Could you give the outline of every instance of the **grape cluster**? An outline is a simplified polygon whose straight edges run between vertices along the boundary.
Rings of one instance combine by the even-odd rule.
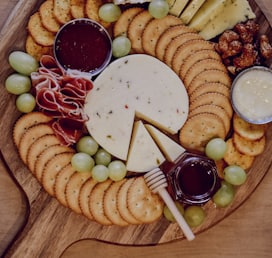
[[[34,110],[36,104],[35,97],[30,93],[31,87],[31,81],[30,77],[31,73],[37,71],[39,66],[37,61],[33,57],[26,53],[21,51],[13,51],[9,56],[8,60],[10,65],[16,72],[10,75],[9,75],[5,81],[5,86],[7,91],[12,94],[17,95],[16,106],[19,111],[23,113],[28,113]]]
[[[114,181],[118,181],[123,179],[126,175],[127,172],[125,164],[119,160],[112,160],[111,154],[104,149],[100,147],[96,141],[90,136],[88,135],[83,137],[77,142],[76,147],[77,153],[73,156],[71,161],[73,168],[79,172],[88,172],[92,173],[92,178],[98,182],[103,182],[109,178]]]

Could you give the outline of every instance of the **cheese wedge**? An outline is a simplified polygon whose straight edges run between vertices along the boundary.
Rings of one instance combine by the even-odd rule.
[[[113,62],[95,79],[93,88],[87,95],[84,111],[89,119],[86,124],[88,131],[100,145],[108,151],[114,156],[122,160],[127,160],[134,121],[135,116],[146,121],[171,134],[175,134],[183,125],[187,119],[189,106],[188,94],[180,78],[165,64],[154,57],[142,54],[136,54],[120,58]]]
[[[184,11],[182,13],[180,16],[180,18],[184,24],[188,24],[196,13],[201,7],[205,1],[206,0],[195,0],[191,1]]]
[[[256,16],[252,10],[247,0],[233,0],[225,6],[223,12],[217,17],[213,20],[208,23],[199,34],[205,39],[208,40],[213,38],[222,33],[226,30],[229,29],[233,28],[237,23],[244,22],[249,19],[254,19]]]
[[[145,124],[145,126],[148,131],[154,140],[161,150],[168,161],[173,162],[183,153],[185,152],[185,149],[180,145],[163,133],[159,130],[153,126],[148,124]]]
[[[157,167],[163,163],[165,159],[163,155],[146,129],[144,125],[141,121],[137,121],[134,125],[133,133],[131,143],[130,149],[126,166],[128,171],[139,172],[147,172]]]
[[[189,27],[193,28],[198,31],[200,31],[205,27],[208,22],[212,20],[219,15],[222,11],[227,1],[233,1],[231,0],[207,0],[201,7],[192,19],[189,24]],[[230,13],[228,13],[228,15],[233,15]]]
[[[169,13],[175,16],[179,16],[184,9],[187,4],[190,1],[188,0],[176,0],[172,6],[170,8]]]

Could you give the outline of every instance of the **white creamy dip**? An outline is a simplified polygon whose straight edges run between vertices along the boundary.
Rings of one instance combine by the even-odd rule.
[[[259,124],[264,123],[271,121],[272,117],[272,72],[271,70],[258,67],[254,67],[245,71],[240,74],[234,82],[232,90],[232,98],[233,106],[236,112],[242,117],[249,122],[255,123]]]

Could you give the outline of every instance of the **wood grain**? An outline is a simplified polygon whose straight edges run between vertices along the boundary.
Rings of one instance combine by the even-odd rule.
[[[8,252],[6,257],[21,257],[22,253],[26,257],[59,257],[65,248],[80,239],[95,238],[110,242],[133,245],[146,245],[169,242],[176,239],[184,238],[176,225],[170,225],[164,220],[152,225],[134,226],[122,229],[115,227],[103,227],[71,212],[67,209],[61,206],[58,202],[47,195],[25,167],[21,163],[11,140],[11,129],[19,114],[14,107],[14,97],[6,93],[3,87],[0,88],[1,98],[0,108],[2,116],[1,122],[2,136],[0,140],[0,147],[6,160],[10,167],[14,176],[26,193],[30,207],[30,212],[27,224],[18,238]],[[11,50],[23,48],[26,29],[27,18],[42,1],[26,0],[20,0],[1,33],[0,52],[2,62],[1,82],[11,71],[7,63],[7,56]],[[269,140],[265,154],[257,159],[251,171],[247,184],[239,188],[234,204],[227,209],[215,210],[211,203],[205,206],[209,213],[206,223],[194,231],[200,232],[214,225],[238,208],[249,196],[260,182],[265,174],[271,171],[271,156],[272,146],[270,129],[268,135]],[[172,252],[172,257],[176,257],[184,250],[189,253],[197,248],[197,242],[202,241],[202,251],[197,250],[191,254],[198,255],[204,252],[206,258],[213,249],[219,257],[230,257],[226,256],[219,256],[222,248],[223,255],[231,253],[225,247],[220,245],[220,237],[215,248],[209,247],[210,238],[206,235],[212,230],[217,235],[217,225],[206,232],[199,235],[194,243],[180,240],[177,246],[176,243],[167,244],[171,250],[176,246],[181,247]],[[76,244],[64,252],[63,256],[73,254],[74,250],[82,257],[92,251],[91,247],[99,246],[96,257],[106,255],[105,251],[113,250],[117,257],[125,257],[125,248],[109,245],[105,249],[102,243],[83,241]],[[267,257],[269,244],[268,239],[272,239],[270,235],[261,236],[266,233],[261,223],[256,223],[254,233],[257,237],[255,243],[259,245],[259,256],[255,252],[255,257]],[[247,236],[239,231],[238,227],[230,228],[224,226],[225,219],[223,223],[223,229],[218,234],[228,232],[230,238],[236,239],[236,233],[243,239]],[[156,249],[145,247],[143,257],[151,254],[160,256],[166,245],[159,245]],[[269,26],[257,6],[253,4],[259,19],[263,24],[262,28],[265,32],[269,31]],[[246,248],[250,249],[250,243],[241,251],[237,250],[238,257],[248,257]],[[131,257],[140,253],[139,248],[130,247]],[[243,214],[250,213],[253,207],[249,207]],[[268,198],[267,206],[271,205],[271,199]],[[252,226],[248,220],[246,226]],[[265,215],[265,207],[261,209]],[[257,214],[254,209],[252,215]],[[24,210],[22,216],[27,215]],[[264,221],[269,218],[263,216]],[[219,237],[213,237],[214,241]],[[243,224],[242,222],[235,225]]]

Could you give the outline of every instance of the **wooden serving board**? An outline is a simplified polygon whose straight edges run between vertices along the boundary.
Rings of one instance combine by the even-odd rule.
[[[0,74],[1,80],[0,95],[1,127],[0,149],[2,154],[0,168],[10,174],[19,185],[14,184],[10,187],[21,188],[24,192],[18,191],[22,198],[20,204],[18,226],[18,236],[11,244],[7,252],[7,257],[31,257],[59,257],[64,249],[76,241],[83,239],[97,239],[108,242],[125,245],[150,245],[168,242],[185,238],[176,224],[170,224],[163,218],[158,222],[148,225],[122,227],[112,226],[103,226],[91,221],[80,215],[74,213],[60,204],[46,193],[21,161],[12,140],[12,129],[15,122],[20,115],[15,106],[15,97],[6,92],[3,83],[8,74],[12,72],[7,62],[8,56],[11,51],[24,49],[26,34],[26,27],[29,16],[38,8],[43,1],[29,0],[20,0],[13,12],[0,35],[0,56],[2,64]],[[255,160],[253,167],[248,173],[248,180],[244,185],[238,188],[233,204],[224,209],[216,209],[211,201],[204,206],[208,217],[200,227],[193,229],[196,234],[216,225],[220,221],[237,209],[250,195],[256,188],[266,173],[271,170],[272,160],[271,154],[272,150],[272,129],[270,125],[267,135],[267,143],[265,152]],[[272,33],[269,23],[261,10],[254,0],[249,0],[251,5],[257,16],[257,21],[261,26],[261,33],[266,33],[272,41]],[[4,209],[10,207],[0,207]]]

